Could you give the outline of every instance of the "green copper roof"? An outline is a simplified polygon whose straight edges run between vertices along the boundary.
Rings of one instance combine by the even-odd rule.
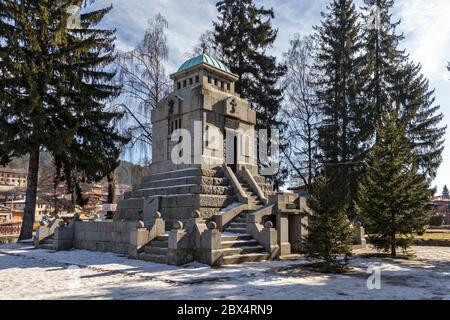
[[[201,64],[204,63],[216,68],[222,71],[232,74],[232,73],[228,67],[218,60],[205,54],[204,54],[197,56],[188,60],[181,65],[177,72],[180,72]]]

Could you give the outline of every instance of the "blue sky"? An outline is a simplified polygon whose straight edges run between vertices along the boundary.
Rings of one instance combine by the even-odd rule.
[[[187,56],[197,42],[199,35],[206,30],[211,28],[212,22],[217,16],[215,5],[216,1],[206,0],[97,0],[94,7],[106,6],[112,3],[114,8],[104,21],[105,26],[117,28],[118,41],[117,46],[120,51],[130,49],[142,38],[148,19],[159,13],[163,14],[169,22],[169,27],[167,32],[170,57],[167,66],[169,73],[173,72],[186,60]],[[404,33],[406,38],[402,45],[411,56],[412,60],[422,63],[423,71],[430,81],[431,88],[435,88],[436,101],[445,115],[444,123],[450,127],[450,74],[445,67],[450,59],[450,0],[397,0],[393,14],[395,18],[403,20],[398,30]],[[277,41],[271,51],[273,55],[280,56],[287,50],[289,43],[295,33],[310,34],[313,26],[319,23],[321,11],[324,11],[330,0],[256,0],[257,3],[274,8],[275,14],[274,24],[279,30]],[[446,149],[443,154],[444,160],[435,183],[440,193],[444,184],[450,185],[450,128],[446,136]],[[355,4],[360,5],[362,1],[357,0]]]

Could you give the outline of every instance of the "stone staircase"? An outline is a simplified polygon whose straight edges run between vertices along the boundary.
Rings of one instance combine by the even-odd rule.
[[[260,198],[258,196],[252,189],[242,176],[238,175],[237,177],[240,184],[244,191],[247,195],[251,201],[256,207],[255,209],[256,209],[260,207],[264,204]]]
[[[45,239],[40,243],[39,244],[39,249],[54,250],[54,237],[52,236]]]
[[[256,262],[265,260],[269,258],[269,253],[265,252],[265,248],[258,243],[252,236],[246,233],[246,218],[248,212],[243,212],[234,219],[224,231],[221,237],[221,241],[223,253],[223,264],[233,264],[247,262]]]
[[[144,247],[144,251],[138,254],[138,259],[150,262],[168,264],[167,252],[168,254],[168,243],[169,235],[165,234],[158,237],[152,241]]]

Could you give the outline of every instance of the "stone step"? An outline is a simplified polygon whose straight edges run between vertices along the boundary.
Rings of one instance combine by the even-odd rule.
[[[242,254],[226,256],[223,259],[223,263],[224,265],[231,264],[235,264],[247,262],[256,262],[263,261],[268,259],[270,255],[267,253],[251,253],[247,254]]]
[[[177,178],[189,176],[203,176],[221,178],[225,176],[223,170],[207,170],[199,168],[188,168],[186,169],[182,169],[164,172],[153,174],[142,179],[142,183],[160,180]]]
[[[223,256],[226,257],[226,256],[239,255],[254,253],[264,253],[265,249],[263,246],[259,245],[255,246],[243,247],[234,247],[223,249]]]
[[[155,188],[172,186],[192,184],[196,184],[198,185],[202,184],[216,186],[228,186],[229,183],[227,178],[206,177],[198,176],[184,176],[184,177],[164,179],[145,182],[139,185],[135,186],[135,189]]]
[[[222,234],[221,239],[223,243],[223,241],[228,242],[240,240],[251,240],[253,239],[251,235],[249,234],[242,234],[226,235]]]
[[[143,198],[151,196],[160,195],[167,195],[190,194],[200,194],[223,195],[233,195],[233,190],[228,186],[201,185],[198,184],[185,184],[187,185],[182,185],[163,187],[149,188],[145,188],[137,190],[132,191],[130,195],[127,196],[130,198]]]
[[[145,261],[157,263],[161,263],[166,264],[168,263],[168,259],[166,255],[149,254],[150,253],[145,253],[141,253],[138,255],[138,259]]]
[[[255,246],[259,245],[258,241],[254,239],[249,239],[251,240],[239,240],[225,241],[221,241],[222,247],[223,248],[242,247],[242,246],[246,247]]]
[[[235,222],[235,220],[232,220],[234,221],[229,224],[229,228],[242,228],[240,229],[245,228],[246,230],[247,224],[246,222]]]
[[[150,242],[150,246],[155,247],[164,248],[168,248],[168,241],[166,240],[164,241],[154,240]]]
[[[240,216],[236,217],[233,221],[233,222],[240,223],[246,223],[247,221],[246,217],[241,217]]]
[[[40,250],[41,249],[50,250],[54,250],[54,246],[53,244],[43,243],[39,245]]]
[[[225,228],[224,230],[225,232],[238,233],[246,233],[247,229],[245,228]]]
[[[137,190],[132,191],[130,197],[133,198],[139,198],[158,195],[162,195],[185,194],[196,194],[200,193],[200,186],[197,184],[187,184],[185,185],[170,186],[164,187],[148,188],[144,188]]]
[[[169,239],[169,234],[164,234],[159,236],[155,239],[158,241],[168,241]]]
[[[144,248],[144,252],[149,254],[162,255],[167,255],[168,249],[169,248],[163,247],[156,247],[149,245],[151,246],[147,246]]]

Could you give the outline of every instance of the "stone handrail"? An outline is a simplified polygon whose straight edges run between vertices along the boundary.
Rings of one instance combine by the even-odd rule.
[[[266,216],[273,214],[273,209],[274,211],[275,204],[268,204],[270,205],[265,205],[265,206],[255,211],[249,215],[248,219],[250,220],[246,221],[250,223],[255,223],[262,224],[262,219],[265,215]]]
[[[137,258],[138,253],[150,242],[165,233],[165,221],[161,218],[161,214],[157,211],[154,216],[154,221],[153,225],[149,228],[145,228],[143,222],[139,220],[136,230],[130,233],[130,245],[128,254],[130,258]]]
[[[247,195],[244,191],[236,176],[230,167],[229,167],[225,164],[223,165],[225,174],[234,190],[240,203],[248,204],[249,203],[249,199]]]
[[[250,172],[247,167],[243,166],[242,171],[243,177],[253,191],[254,191],[264,204],[268,204],[268,200],[266,197],[258,184]]]
[[[55,231],[63,220],[61,219],[55,218],[57,219],[52,220],[47,224],[49,225],[40,226],[36,232],[35,239],[34,237],[35,246],[37,246],[43,241],[48,238],[49,238],[55,234]]]
[[[223,209],[217,213],[213,215],[212,220],[216,223],[219,230],[221,230],[237,216],[243,211],[248,209],[248,205],[247,204],[237,203],[238,202],[234,203],[228,207]]]

